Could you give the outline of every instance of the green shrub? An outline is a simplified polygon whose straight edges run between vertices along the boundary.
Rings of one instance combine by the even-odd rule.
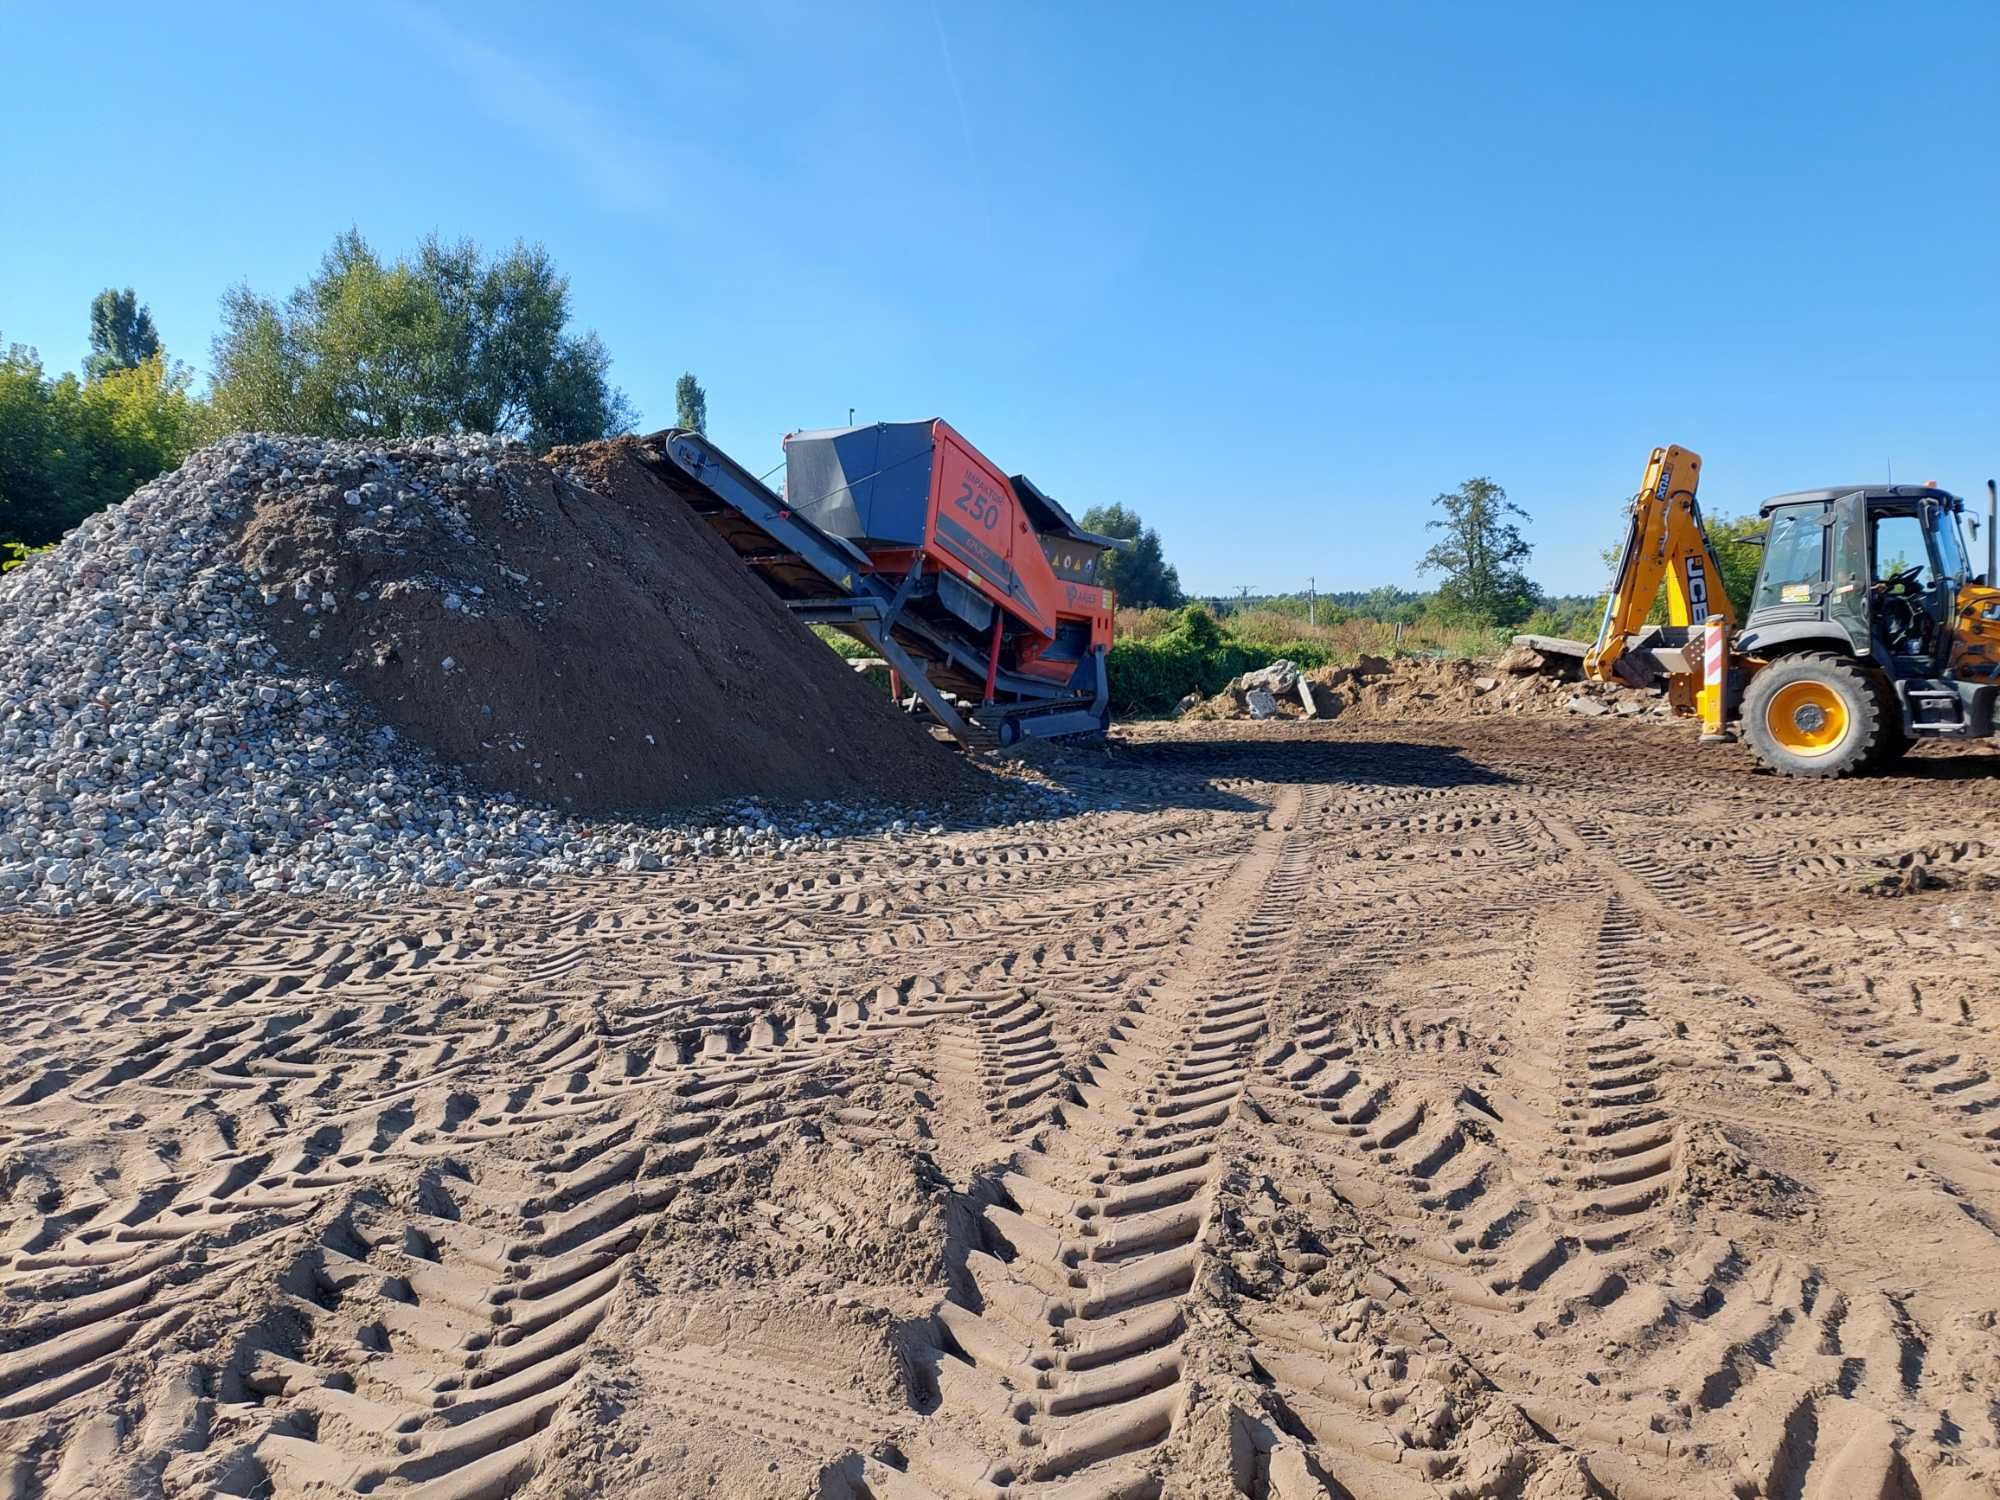
[[[874,652],[861,642],[830,626],[814,624],[809,627],[814,634],[837,654],[848,660],[853,660],[873,656]]]
[[[0,573],[8,572],[20,567],[33,557],[53,550],[55,544],[51,543],[38,547],[31,547],[22,541],[10,540],[0,543]]]
[[[1117,610],[1114,626],[1114,638],[1121,640],[1150,640],[1171,628],[1179,616],[1179,611],[1156,606],[1136,608],[1122,606]]]
[[[1544,635],[1567,639],[1594,640],[1600,624],[1601,608],[1589,603],[1567,607],[1545,607],[1537,609],[1520,627],[1521,633]]]
[[[1307,669],[1331,664],[1334,655],[1321,643],[1299,639],[1247,642],[1226,634],[1220,622],[1203,606],[1190,605],[1176,613],[1169,628],[1147,640],[1117,640],[1109,653],[1114,715],[1129,716],[1168,713],[1190,691],[1213,696],[1236,676],[1286,658]]]
[[[193,373],[156,353],[133,368],[115,368],[100,378],[84,383],[71,374],[49,379],[34,351],[15,345],[0,351],[0,528],[32,544],[54,541],[93,512],[123,500],[144,483],[177,464],[210,435],[210,409],[190,392]]]

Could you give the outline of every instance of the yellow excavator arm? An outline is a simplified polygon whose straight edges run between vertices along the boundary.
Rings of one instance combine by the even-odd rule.
[[[1643,629],[1663,580],[1667,587],[1668,624],[1698,631],[1710,615],[1720,615],[1732,630],[1735,622],[1719,567],[1703,523],[1696,497],[1701,465],[1700,456],[1676,445],[1653,449],[1642,486],[1629,507],[1628,528],[1597,640],[1585,656],[1585,675],[1605,682],[1619,676],[1619,662]]]

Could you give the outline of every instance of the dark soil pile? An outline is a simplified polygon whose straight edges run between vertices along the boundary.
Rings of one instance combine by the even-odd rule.
[[[482,784],[580,812],[642,814],[754,796],[788,802],[840,798],[923,803],[967,790],[976,775],[849,669],[766,592],[732,551],[642,468],[623,441],[559,451],[542,462],[509,453],[496,462],[459,463],[415,445],[348,474],[316,469],[260,497],[244,531],[244,567],[262,585],[274,636],[289,663],[345,682],[394,733],[436,754]]]

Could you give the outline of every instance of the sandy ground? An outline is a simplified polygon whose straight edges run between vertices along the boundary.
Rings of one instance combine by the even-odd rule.
[[[1920,754],[1896,777],[1828,786],[1775,780],[1669,726],[1521,720],[1417,727],[1213,724],[1146,729],[1059,774],[1126,795],[1128,808],[1056,825],[566,886],[378,911],[275,898],[222,916],[183,909],[8,921],[0,939],[0,1495],[281,1494],[732,1496],[1981,1496],[2000,1493],[2000,893],[2000,761]]]

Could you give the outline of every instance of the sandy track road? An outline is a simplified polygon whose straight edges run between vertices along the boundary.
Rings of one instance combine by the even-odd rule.
[[[1806,788],[1644,726],[1495,722],[1404,731],[1297,725],[1144,728],[1054,773],[1118,807],[1037,826],[856,842],[828,853],[377,909],[295,901],[14,920],[0,940],[0,1495],[750,1495],[1007,1497],[1584,1495],[1969,1498],[2000,1489],[2000,778],[1974,756],[1917,755],[1897,777]]]

